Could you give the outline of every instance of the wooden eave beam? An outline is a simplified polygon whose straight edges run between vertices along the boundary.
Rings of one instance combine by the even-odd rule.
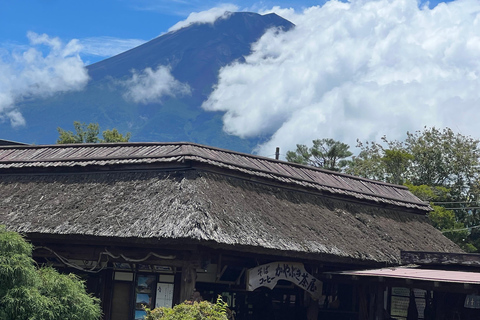
[[[446,266],[446,265],[467,267],[472,268],[480,268],[480,254],[455,253],[435,252],[411,251],[401,251],[401,264],[404,265],[414,264],[419,265],[439,265]]]

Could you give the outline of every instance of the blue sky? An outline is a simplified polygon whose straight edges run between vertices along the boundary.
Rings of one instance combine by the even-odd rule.
[[[57,37],[66,42],[72,39],[91,40],[99,39],[104,42],[108,39],[112,41],[111,45],[116,46],[114,40],[121,40],[127,47],[129,43],[136,44],[135,40],[140,41],[149,40],[165,32],[176,23],[187,18],[190,13],[204,11],[222,4],[214,1],[191,1],[175,0],[171,1],[141,0],[95,0],[74,1],[52,0],[20,0],[18,1],[0,1],[0,47],[9,50],[16,46],[23,45],[28,45],[27,32],[34,32],[38,34],[46,34],[52,37]],[[241,10],[251,10],[268,9],[274,6],[291,7],[298,9],[318,4],[318,1],[306,0],[297,2],[291,1],[265,1],[261,2],[251,1],[232,1],[228,3],[235,4]],[[100,56],[91,56],[83,53],[88,63],[105,58]]]
[[[51,0],[18,0],[13,1],[0,1],[0,49],[11,50],[17,46],[28,45],[27,31],[59,38],[66,43],[72,39],[87,40],[94,44],[96,40],[104,44],[108,42],[112,46],[117,46],[120,50],[158,36],[176,23],[187,18],[190,13],[204,11],[223,4],[217,1],[185,0],[93,0],[75,1]],[[316,5],[323,5],[325,1],[306,0],[298,1],[249,1],[231,1],[227,3],[236,5],[241,11],[256,11],[269,9],[275,6],[283,8],[293,8],[297,11]],[[82,52],[83,60],[87,63],[103,59],[106,56],[92,55]],[[432,1],[429,6],[435,6],[438,1]]]

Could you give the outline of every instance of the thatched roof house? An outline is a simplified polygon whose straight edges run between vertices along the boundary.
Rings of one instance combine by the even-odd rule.
[[[459,252],[459,248],[430,225],[426,215],[431,207],[414,196],[404,187],[251,155],[188,143],[123,143],[0,147],[0,224],[24,234],[36,245],[35,256],[38,262],[87,273],[87,282],[91,291],[101,297],[106,320],[140,320],[144,314],[142,305],[168,306],[189,298],[195,288],[205,294],[215,292],[226,296],[238,319],[299,319],[319,305],[308,297],[307,291],[320,301],[343,301],[339,310],[350,319],[366,319],[375,315],[373,309],[366,310],[367,298],[378,306],[377,314],[383,314],[383,299],[383,283],[376,289],[367,285],[331,285],[322,289],[322,280],[315,279],[329,272],[400,265],[400,251],[426,251]],[[271,282],[275,273],[297,285],[287,286],[283,283],[270,292],[250,285]],[[322,319],[338,319],[339,314],[324,309]],[[253,282],[251,275],[259,276]]]
[[[88,236],[102,241],[110,239],[132,241],[144,240],[153,243],[193,243],[208,247],[307,258],[311,260],[345,262],[360,264],[394,265],[400,263],[400,250],[443,251],[458,251],[457,247],[429,224],[426,214],[431,208],[414,196],[404,187],[365,179],[300,165],[188,143],[129,143],[125,144],[98,144],[4,147],[0,149],[0,223],[11,229],[35,236]]]

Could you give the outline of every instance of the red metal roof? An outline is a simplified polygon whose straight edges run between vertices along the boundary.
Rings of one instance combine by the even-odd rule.
[[[174,162],[191,160],[245,173],[250,175],[279,181],[283,183],[305,187],[340,195],[365,200],[426,211],[430,210],[430,206],[410,193],[406,187],[370,180],[312,167],[299,165],[263,157],[189,143],[122,143],[120,144],[82,144],[62,145],[16,146],[0,147],[0,173],[8,173],[9,169],[18,168],[75,167],[83,167],[92,165],[103,166],[121,164],[140,164]]]
[[[475,272],[453,271],[428,269],[424,269],[405,267],[400,267],[396,268],[387,268],[370,270],[354,271],[348,271],[336,273],[336,274],[354,276],[377,277],[382,277],[402,279],[420,280],[424,281],[447,282],[459,283],[480,284],[480,273]]]

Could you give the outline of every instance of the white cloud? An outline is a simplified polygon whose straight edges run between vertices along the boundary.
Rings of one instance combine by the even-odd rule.
[[[88,82],[88,75],[83,63],[77,53],[82,49],[77,40],[73,40],[64,45],[58,38],[52,38],[45,34],[40,35],[29,31],[27,35],[30,41],[30,47],[11,51],[2,50],[0,58],[0,123],[9,120],[12,127],[23,126],[26,122],[16,104],[26,97],[46,97],[62,91],[79,90]]]
[[[268,32],[253,47],[254,52],[246,58],[246,64],[235,63],[222,69],[218,85],[203,106],[206,110],[224,111],[224,131],[241,137],[272,136],[257,152],[264,155],[272,154],[276,146],[281,146],[282,153],[295,149],[295,143],[311,144],[314,138],[333,138],[355,146],[356,139],[377,141],[384,135],[391,139],[404,139],[407,131],[419,130],[426,126],[449,127],[458,132],[480,138],[480,127],[477,120],[480,112],[480,3],[476,0],[458,0],[447,4],[443,3],[432,9],[418,7],[416,0],[377,0],[373,1],[353,0],[347,3],[331,0],[322,6],[312,7],[300,12],[277,8],[271,10],[284,15],[297,26],[287,33]]]
[[[125,99],[130,100],[136,103],[145,103],[161,102],[162,98],[166,96],[174,97],[180,95],[190,94],[190,87],[186,84],[182,83],[175,79],[171,73],[169,68],[165,66],[160,66],[155,70],[147,68],[141,73],[134,71],[131,79],[128,80],[121,83],[125,86],[127,90],[124,95]]]
[[[208,23],[212,24],[218,19],[223,19],[228,17],[230,13],[238,10],[238,6],[230,4],[225,4],[205,11],[199,12],[194,12],[189,15],[186,20],[181,21],[175,24],[175,25],[168,29],[168,32],[176,31],[182,28],[187,27],[193,24],[203,24]]]
[[[131,49],[140,45],[146,42],[145,40],[137,39],[124,39],[105,36],[103,37],[96,37],[81,39],[80,42],[82,46],[81,54],[92,55],[102,57],[110,57],[121,53]]]
[[[22,114],[17,110],[13,110],[6,113],[6,117],[10,120],[10,123],[12,127],[18,127],[23,126],[27,123],[26,122]]]

